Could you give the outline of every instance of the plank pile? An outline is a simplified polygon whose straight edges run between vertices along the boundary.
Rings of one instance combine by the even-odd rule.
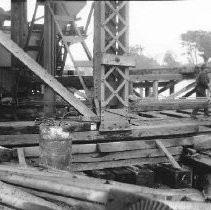
[[[116,192],[130,193],[130,195],[136,194],[145,199],[158,199],[165,203],[170,197],[172,202],[181,201],[185,197],[192,201],[203,201],[203,198],[199,191],[191,189],[175,190],[155,189],[133,185],[126,184],[113,181],[108,181],[101,179],[90,178],[81,174],[74,174],[67,172],[50,169],[46,170],[30,167],[22,167],[19,165],[11,165],[0,164],[0,196],[2,209],[59,209],[109,209],[105,207],[108,206],[110,194]],[[173,206],[173,205],[169,200],[168,202]],[[187,204],[191,205],[188,201]],[[202,203],[202,205],[207,205]]]
[[[73,171],[82,171],[98,169],[120,167],[125,166],[129,166],[139,164],[139,165],[160,163],[164,162],[168,162],[168,159],[162,151],[157,146],[154,140],[135,140],[131,141],[119,141],[113,142],[89,143],[85,143],[77,144],[73,143],[72,150],[72,167]],[[170,153],[178,160],[183,150],[183,146],[193,145],[192,144],[193,137],[188,137],[184,138],[177,138],[161,139],[162,143],[167,147]],[[23,147],[24,154],[26,158],[30,160],[34,160],[39,157],[40,151],[38,146],[34,146],[32,147]],[[18,151],[14,150],[13,155],[15,157],[17,157],[17,152]],[[15,148],[20,148],[19,146]]]

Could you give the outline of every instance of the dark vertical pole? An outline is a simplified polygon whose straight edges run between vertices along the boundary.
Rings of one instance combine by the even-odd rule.
[[[170,95],[174,93],[175,89],[175,85],[174,85],[170,87]],[[175,82],[171,80],[170,82],[172,83]]]
[[[45,6],[44,23],[44,67],[51,75],[55,75],[55,52],[56,54],[55,45],[55,28],[53,19],[47,6]],[[53,90],[47,86],[45,86],[44,97],[44,111],[45,117],[51,117],[54,115],[55,111],[55,94]]]
[[[27,36],[28,31],[27,20],[27,0],[11,0],[11,39],[21,47],[23,48],[24,47]],[[16,58],[12,56],[12,67],[18,67],[20,66],[20,62]]]

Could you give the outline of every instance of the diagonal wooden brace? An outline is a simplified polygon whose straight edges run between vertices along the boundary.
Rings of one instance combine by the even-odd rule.
[[[14,42],[9,38],[7,36],[4,32],[0,30],[0,44],[22,62],[32,71],[43,81],[48,85],[66,101],[71,105],[83,115],[90,118],[97,117],[90,109],[77,98],[60,83],[51,75],[41,66],[32,58],[26,53]]]

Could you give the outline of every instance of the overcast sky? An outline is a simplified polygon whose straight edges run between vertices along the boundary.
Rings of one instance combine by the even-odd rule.
[[[182,54],[183,50],[180,44],[180,34],[185,32],[189,30],[202,30],[211,31],[211,0],[186,0],[182,1],[130,1],[130,45],[141,44],[144,48],[144,54],[155,58],[161,63],[163,56],[167,50],[173,51],[177,59],[182,62],[187,62],[186,58]],[[80,24],[82,24],[86,19],[82,17],[87,17],[91,2],[88,2],[86,7],[79,14],[83,19]],[[10,0],[0,0],[0,6],[7,10],[10,9]],[[29,17],[31,17],[33,11],[34,5],[35,0],[28,0],[29,12]],[[88,45],[92,48],[92,36],[87,40]],[[93,29],[91,26],[88,34],[93,35]]]

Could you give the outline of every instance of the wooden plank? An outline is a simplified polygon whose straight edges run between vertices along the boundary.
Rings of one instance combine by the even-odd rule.
[[[82,154],[100,152],[108,153],[111,152],[116,152],[133,150],[150,149],[156,148],[156,145],[154,140],[137,140],[135,141],[114,142],[103,143],[91,144],[73,144],[72,149],[72,154]],[[171,147],[189,145],[193,145],[193,137],[187,137],[185,138],[178,138],[164,139],[160,139],[166,147]],[[39,155],[39,149],[38,145],[33,147],[25,147],[24,150],[26,157],[35,156]],[[37,139],[37,143],[39,137],[40,136],[36,135]],[[29,140],[31,135],[27,135]],[[17,135],[21,137],[23,135]],[[33,136],[32,134],[31,137]]]
[[[102,58],[101,63],[107,65],[112,65],[123,66],[134,67],[135,65],[135,60],[133,56],[123,55],[119,56],[121,55],[117,55],[111,54],[103,53],[101,54]]]
[[[96,117],[96,115],[86,106],[77,98],[69,91],[63,86],[52,76],[42,67],[33,59],[18,46],[18,45],[8,38],[4,32],[0,31],[0,44],[4,47],[17,58],[21,61],[32,71],[43,81],[47,84],[57,93],[66,101],[78,110],[79,112],[85,116],[90,117]]]
[[[167,136],[171,135],[186,134],[190,134],[197,133],[199,128],[198,124],[197,123],[193,123],[187,122],[189,123],[181,123],[157,125],[136,126],[132,126],[132,130],[130,131],[115,132],[107,133],[101,133],[98,131],[76,132],[72,132],[72,141],[75,142],[83,142],[102,141],[102,142],[110,140],[111,141],[130,140],[140,138],[138,139],[143,139],[146,137]],[[4,146],[21,145],[31,145],[36,144],[38,143],[39,135],[37,134],[24,134],[20,135],[0,135],[0,145]]]
[[[184,79],[182,75],[180,74],[149,74],[145,75],[130,75],[130,81],[135,82],[143,81],[148,80],[152,81],[155,80],[159,81],[162,80],[180,80]]]
[[[161,141],[157,140],[156,141],[157,146],[161,149],[168,158],[173,167],[176,168],[181,169],[180,165],[179,165],[173,157],[172,155],[165,147],[162,143]]]
[[[191,68],[183,67],[177,67],[173,68],[158,68],[142,69],[130,69],[130,75],[137,75],[154,74],[169,74],[167,73],[176,74],[193,74],[194,72],[194,68],[190,67]]]
[[[73,87],[79,90],[82,90],[83,88],[83,86],[82,86],[78,77],[79,76],[73,75],[69,75],[67,76],[56,76],[55,78],[66,87]],[[93,87],[93,76],[82,76],[83,79],[86,85],[89,89]]]
[[[134,150],[149,149],[154,149],[157,147],[155,141],[155,140],[138,140],[134,141],[125,141],[117,142],[99,143],[98,146],[98,151],[108,153],[111,152]],[[193,145],[193,137],[188,137],[184,138],[179,138],[163,139],[159,139],[165,146],[166,147],[172,147],[188,145]]]
[[[97,151],[97,144],[74,144],[76,145],[72,145],[72,154],[85,154],[96,153]],[[39,146],[35,146],[33,147],[23,147],[24,153],[26,158],[27,157],[38,157],[40,155],[40,151]],[[17,154],[15,150],[15,148],[13,153],[15,157],[16,155],[17,157]],[[18,147],[17,149],[19,149]]]
[[[113,161],[103,162],[85,163],[73,163],[72,166],[72,170],[75,171],[81,171],[99,169],[110,168],[126,166],[137,165],[152,164],[168,162],[168,158],[164,157],[156,157],[154,158],[141,158],[122,160]],[[179,160],[179,156],[175,156],[176,161],[178,158]]]
[[[72,156],[72,159],[73,163],[80,162],[95,162],[110,161],[123,160],[137,158],[143,158],[148,157],[146,158],[157,157],[162,157],[166,155],[161,151],[159,150],[161,149],[143,149],[141,150],[127,151],[108,153],[100,153],[82,154],[77,154]],[[181,154],[183,150],[182,146],[177,146],[179,147],[170,147],[168,151],[172,153],[172,155],[177,155]]]
[[[150,111],[167,110],[177,110],[188,109],[201,108],[205,108],[203,107],[207,106],[208,101],[208,99],[148,99],[150,98],[134,102],[131,102],[129,108],[131,113],[132,112]],[[211,104],[208,105],[209,106],[211,106]]]

